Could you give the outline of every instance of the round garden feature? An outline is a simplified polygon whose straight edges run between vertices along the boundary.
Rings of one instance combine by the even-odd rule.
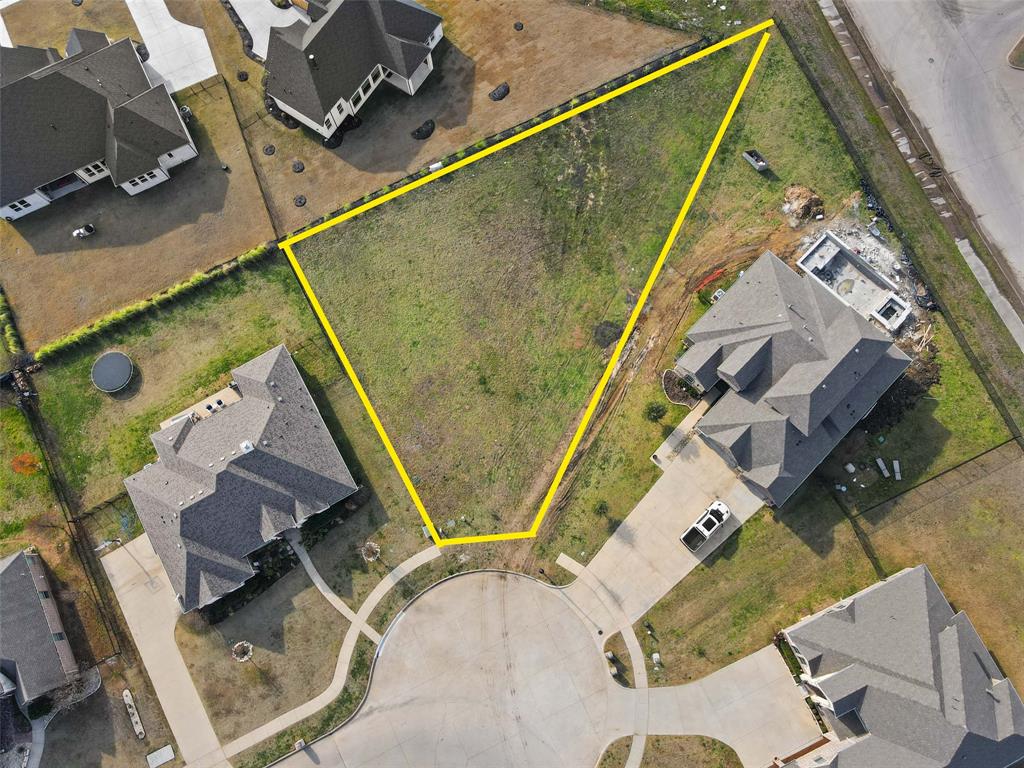
[[[131,379],[134,369],[132,361],[125,353],[118,351],[106,351],[93,364],[90,377],[95,387],[104,393],[117,393],[126,387]]]

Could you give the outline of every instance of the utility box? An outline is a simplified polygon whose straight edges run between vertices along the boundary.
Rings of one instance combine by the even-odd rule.
[[[756,171],[761,172],[767,171],[769,167],[767,162],[759,152],[755,149],[749,149],[743,152],[743,156],[747,161]]]

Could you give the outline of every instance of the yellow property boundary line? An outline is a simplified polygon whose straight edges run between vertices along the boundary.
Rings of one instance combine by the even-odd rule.
[[[526,130],[298,234],[281,241],[279,246],[285,253],[314,311],[383,443],[435,544],[440,547],[455,545],[532,538],[536,536],[579,444],[587,429],[621,355],[713,160],[770,37],[767,31],[775,22],[769,19],[556,116]],[[403,464],[393,444],[293,251],[293,245],[310,237],[523,140],[753,35],[760,32],[761,38],[663,246],[595,390],[535,518],[529,530],[492,534],[447,538],[440,536]]]

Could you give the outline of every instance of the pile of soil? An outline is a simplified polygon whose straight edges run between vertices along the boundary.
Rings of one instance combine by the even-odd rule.
[[[617,341],[621,335],[623,330],[623,326],[610,321],[605,320],[596,325],[593,330],[593,338],[598,347],[604,349]]]
[[[805,221],[812,220],[825,213],[823,200],[811,189],[803,185],[795,184],[786,188],[784,196],[784,204],[781,211],[788,216],[790,226],[795,228]]]

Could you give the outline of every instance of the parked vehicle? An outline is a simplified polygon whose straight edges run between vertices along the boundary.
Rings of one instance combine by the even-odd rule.
[[[72,233],[73,237],[80,239],[88,237],[95,233],[96,230],[93,224],[87,224],[75,229]]]
[[[697,552],[708,540],[714,532],[718,530],[731,515],[728,505],[719,500],[715,500],[695,523],[680,536],[680,540],[691,552]]]

